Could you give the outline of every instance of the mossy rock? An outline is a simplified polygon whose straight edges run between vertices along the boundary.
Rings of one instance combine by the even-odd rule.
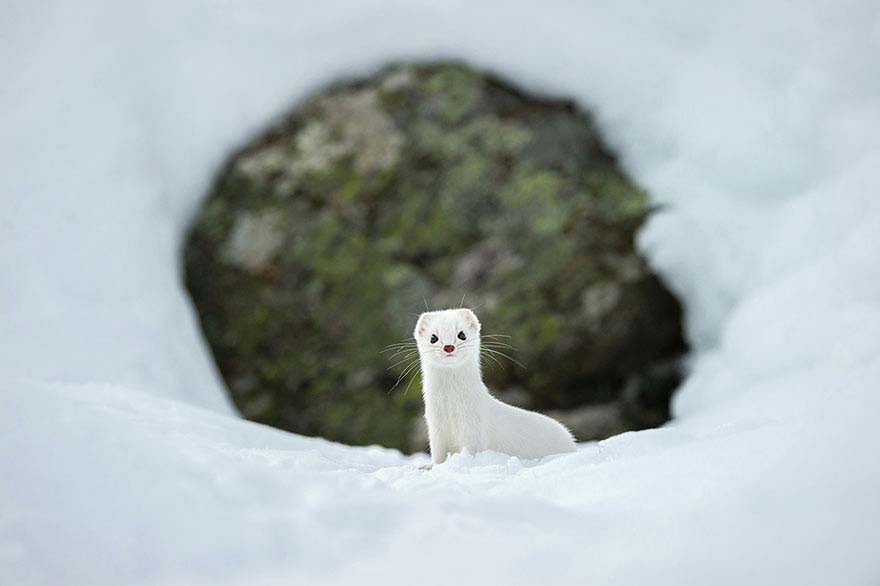
[[[650,211],[644,192],[627,177],[600,138],[589,116],[570,102],[529,97],[496,78],[459,63],[393,66],[369,79],[336,86],[307,101],[231,158],[195,220],[185,247],[186,280],[217,363],[236,403],[246,417],[294,431],[355,444],[377,443],[406,450],[420,449],[422,439],[412,440],[415,422],[422,410],[418,381],[390,392],[407,362],[391,367],[380,350],[410,336],[416,315],[427,303],[433,308],[466,304],[477,309],[486,331],[507,335],[523,368],[505,360],[485,363],[487,383],[499,393],[537,410],[582,408],[589,405],[619,404],[621,426],[630,429],[659,424],[668,417],[668,399],[679,378],[673,366],[683,350],[680,306],[634,250],[633,236]],[[578,430],[581,440],[597,437],[588,430]]]

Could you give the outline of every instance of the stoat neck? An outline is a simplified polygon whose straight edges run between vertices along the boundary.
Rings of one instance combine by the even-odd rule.
[[[430,394],[435,390],[443,389],[444,394],[455,393],[485,393],[478,363],[468,363],[455,367],[439,367],[423,363],[424,391],[426,395]]]

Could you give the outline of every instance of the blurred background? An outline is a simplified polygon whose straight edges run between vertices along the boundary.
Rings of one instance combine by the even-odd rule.
[[[411,349],[381,351],[410,337],[418,311],[464,305],[477,309],[485,333],[508,345],[484,363],[485,380],[501,399],[526,408],[547,411],[568,425],[582,442],[660,424],[669,419],[669,400],[681,377],[681,355],[685,351],[679,303],[635,249],[634,235],[651,213],[648,196],[621,168],[588,113],[566,98],[530,95],[494,75],[459,62],[401,63],[386,67],[371,76],[339,81],[299,104],[230,157],[194,220],[184,249],[186,280],[214,358],[243,416],[296,432],[354,444],[376,443],[410,452],[426,449],[416,352]]]

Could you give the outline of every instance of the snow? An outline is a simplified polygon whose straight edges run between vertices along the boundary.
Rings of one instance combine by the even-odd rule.
[[[0,582],[14,584],[370,584],[374,583],[817,584],[876,584],[880,579],[880,461],[877,456],[880,404],[880,16],[874,2],[586,3],[336,0],[306,7],[277,0],[250,2],[62,3],[7,0],[0,9],[0,161],[0,390]],[[339,76],[370,72],[390,59],[460,57],[495,70],[534,91],[571,96],[592,109],[626,165],[664,208],[640,234],[639,244],[686,305],[688,335],[694,347],[690,374],[676,398],[674,424],[582,446],[578,453],[527,463],[498,454],[461,455],[429,471],[418,470],[426,456],[408,458],[382,448],[353,448],[288,434],[237,419],[214,371],[180,280],[177,254],[185,224],[227,153],[285,108]]]

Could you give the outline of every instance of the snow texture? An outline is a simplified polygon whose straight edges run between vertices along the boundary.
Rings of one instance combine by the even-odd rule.
[[[536,584],[877,584],[880,580],[880,425],[880,11],[875,1],[589,2],[338,0],[319,3],[209,1],[79,2],[5,0],[0,7],[0,390],[0,581],[4,584]],[[396,58],[463,58],[498,72],[532,91],[571,97],[592,110],[625,164],[664,209],[641,232],[639,245],[686,305],[688,335],[694,347],[690,374],[675,400],[675,424],[582,446],[577,453],[530,463],[492,453],[457,456],[427,472],[417,468],[428,460],[377,448],[353,448],[279,432],[236,418],[210,361],[180,280],[177,254],[184,226],[225,156],[287,107],[340,76],[367,73]]]

